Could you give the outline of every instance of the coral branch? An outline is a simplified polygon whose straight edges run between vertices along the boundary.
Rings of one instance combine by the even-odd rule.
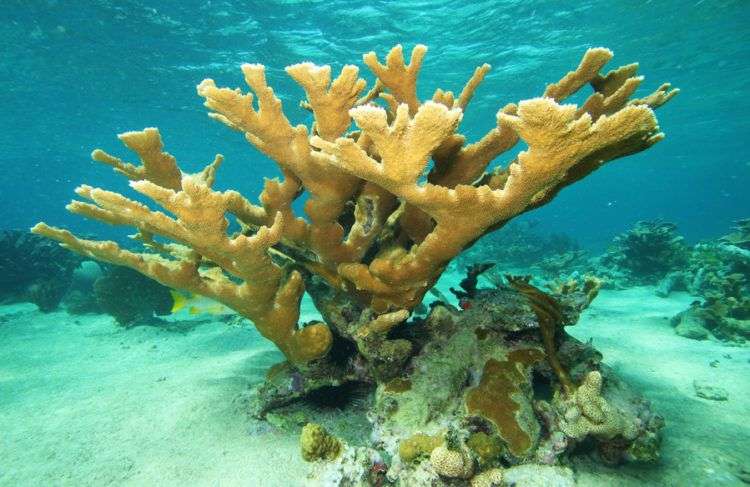
[[[457,109],[448,109],[443,105],[432,102],[427,102],[419,108],[413,118],[409,116],[408,107],[403,104],[398,107],[395,120],[388,125],[385,109],[372,106],[357,107],[351,111],[352,116],[364,134],[372,140],[375,149],[380,156],[380,162],[376,161],[351,139],[341,137],[331,144],[313,136],[312,144],[330,155],[328,162],[366,180],[376,183],[396,195],[407,199],[407,194],[422,174],[428,162],[430,155],[456,127],[461,117],[461,111]]]
[[[352,122],[348,112],[355,104],[359,95],[365,86],[366,81],[358,77],[358,68],[351,65],[345,65],[337,79],[330,83],[331,73],[330,66],[316,66],[311,63],[301,63],[286,68],[286,72],[298,83],[303,87],[308,97],[310,107],[315,115],[317,133],[326,140],[334,140],[345,133]]]
[[[286,72],[306,91],[306,107],[315,115],[312,127],[292,124],[285,114],[281,102],[267,82],[265,66],[245,63],[241,69],[250,92],[217,87],[212,79],[203,80],[196,89],[213,118],[242,133],[248,142],[279,165],[283,178],[266,180],[257,206],[235,191],[214,191],[213,186],[221,155],[198,174],[183,174],[173,156],[165,152],[159,132],[152,128],[120,135],[122,142],[137,154],[142,164],[136,166],[97,149],[92,156],[130,179],[132,189],[164,208],[162,212],[120,194],[84,185],[75,190],[82,199],[67,206],[71,212],[110,224],[137,228],[137,237],[153,254],[131,252],[111,242],[86,241],[44,224],[34,229],[85,255],[129,266],[172,287],[178,287],[216,298],[254,321],[263,335],[275,342],[293,363],[321,358],[332,344],[332,333],[323,323],[297,328],[302,282],[322,282],[352,309],[348,320],[361,326],[366,337],[354,337],[356,327],[335,325],[335,332],[354,344],[379,377],[389,376],[408,359],[412,347],[408,340],[387,338],[388,331],[418,305],[453,257],[481,237],[518,215],[549,202],[561,189],[589,174],[607,161],[646,149],[663,138],[652,110],[670,100],[678,91],[665,84],[644,98],[630,99],[642,81],[633,64],[599,75],[613,54],[605,48],[588,49],[577,68],[546,88],[543,97],[505,105],[498,113],[495,127],[473,144],[457,131],[464,113],[490,67],[486,64],[475,69],[459,95],[438,88],[430,101],[418,100],[417,79],[427,47],[416,44],[407,65],[401,45],[396,45],[381,64],[374,52],[364,55],[364,62],[378,79],[367,93],[357,67],[345,65],[334,80],[331,68],[306,62],[286,67]],[[492,161],[515,145],[521,139],[529,146],[505,167],[491,167]],[[559,104],[589,83],[595,91],[582,106]],[[304,219],[292,209],[304,193]],[[239,222],[242,231],[229,236],[230,219]]]
[[[478,86],[483,80],[486,74],[491,69],[490,65],[485,63],[481,66],[477,67],[471,78],[467,82],[462,91],[458,99],[455,103],[455,106],[464,110],[465,110],[473,96]]]
[[[600,69],[613,57],[613,53],[609,49],[603,48],[588,49],[576,70],[569,72],[559,82],[548,85],[544,93],[544,97],[553,98],[556,102],[560,102],[579,90],[583,86],[598,76]]]
[[[216,299],[254,321],[260,332],[275,343],[292,361],[302,363],[325,355],[333,338],[325,325],[316,325],[297,330],[298,309],[303,287],[300,275],[295,272],[288,275],[271,260],[268,249],[280,241],[284,225],[284,214],[277,213],[270,227],[261,226],[253,236],[240,235],[231,238],[227,235],[228,221],[225,215],[238,208],[244,212],[253,213],[257,209],[234,191],[218,192],[210,188],[216,166],[212,165],[201,173],[194,175],[183,175],[179,191],[160,186],[145,179],[130,182],[132,188],[156,202],[177,218],[172,218],[163,213],[151,210],[145,205],[116,193],[88,186],[80,186],[76,192],[93,203],[75,201],[69,205],[69,211],[110,224],[132,226],[149,236],[158,235],[189,247],[195,252],[183,259],[169,260],[155,254],[139,254],[122,249],[113,242],[96,242],[78,239],[69,232],[40,224],[32,230],[59,241],[65,246],[84,255],[120,265],[126,265],[170,287],[179,288]],[[242,282],[238,283],[221,273],[201,271],[200,264],[205,258]]]
[[[128,148],[137,153],[142,163],[141,167],[123,161],[99,149],[93,151],[92,158],[97,161],[112,166],[118,172],[133,180],[146,179],[169,189],[180,190],[181,172],[178,167],[175,158],[168,153],[162,151],[163,145],[159,131],[155,128],[147,128],[142,131],[136,132],[127,132],[117,136]]]
[[[413,48],[409,65],[404,64],[403,48],[400,44],[391,49],[385,59],[386,65],[380,64],[374,51],[363,55],[364,62],[396,99],[397,103],[407,103],[410,113],[415,114],[420,104],[417,97],[416,86],[417,77],[427,50],[426,46],[418,44]]]
[[[460,184],[471,184],[481,176],[492,160],[515,145],[519,137],[506,121],[499,116],[503,114],[515,114],[517,107],[512,103],[499,111],[497,115],[497,127],[491,130],[475,143],[463,146],[465,140],[463,136],[455,135],[435,151],[433,155],[435,166],[428,178],[430,183],[448,187],[454,187]]]

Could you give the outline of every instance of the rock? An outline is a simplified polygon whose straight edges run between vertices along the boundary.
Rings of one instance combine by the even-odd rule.
[[[697,340],[705,340],[709,338],[709,332],[701,325],[694,320],[688,320],[682,322],[675,328],[675,332],[679,335],[686,338]]]
[[[669,296],[673,290],[683,290],[686,288],[685,283],[686,278],[683,272],[678,271],[674,271],[669,273],[657,283],[655,292],[657,296],[665,298]]]
[[[527,464],[512,467],[504,471],[504,481],[507,485],[517,487],[575,487],[575,479],[572,470],[566,467]]]
[[[675,316],[672,320],[672,322],[675,326],[675,333],[683,337],[696,340],[705,340],[709,338],[710,334],[708,330],[706,329],[704,321],[697,313],[693,312],[694,308],[692,307]]]
[[[696,395],[701,398],[717,401],[724,401],[728,400],[728,392],[724,389],[720,387],[714,386],[707,382],[695,380],[693,383]]]

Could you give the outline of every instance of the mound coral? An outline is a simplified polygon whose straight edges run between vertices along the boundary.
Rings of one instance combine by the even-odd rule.
[[[605,48],[588,49],[577,68],[546,87],[540,97],[506,105],[497,112],[496,126],[472,144],[458,130],[464,113],[490,66],[478,66],[459,94],[438,89],[428,101],[418,97],[417,79],[427,48],[417,44],[408,63],[399,44],[380,62],[374,52],[364,55],[364,62],[377,79],[368,91],[357,67],[347,64],[333,80],[331,67],[302,63],[285,68],[307,95],[301,105],[313,114],[312,126],[291,124],[268,81],[263,65],[245,64],[241,69],[251,93],[220,87],[208,78],[196,88],[214,118],[242,134],[249,143],[280,166],[283,179],[267,179],[258,205],[236,192],[212,189],[223,158],[219,155],[198,174],[184,173],[164,148],[157,128],[119,135],[122,142],[141,159],[137,166],[97,149],[92,157],[130,179],[130,187],[167,211],[158,211],[115,192],[84,185],[75,190],[83,200],[68,204],[69,211],[110,224],[134,227],[145,252],[126,249],[113,242],[81,239],[68,231],[41,223],[32,229],[85,256],[129,267],[171,287],[213,298],[253,321],[260,333],[274,343],[288,359],[256,393],[253,411],[259,414],[325,386],[336,386],[349,381],[378,383],[376,403],[372,416],[378,443],[397,462],[399,441],[415,434],[436,435],[448,425],[460,432],[451,446],[431,450],[431,463],[387,470],[388,479],[408,484],[410,468],[464,478],[474,475],[474,454],[463,441],[478,430],[501,437],[509,459],[530,458],[540,431],[532,412],[531,368],[557,389],[563,377],[566,394],[575,394],[575,376],[562,375],[568,365],[551,357],[556,345],[570,343],[560,328],[573,323],[590,299],[579,290],[547,300],[507,285],[491,291],[472,290],[463,318],[447,306],[435,306],[425,320],[402,326],[454,257],[484,235],[498,229],[518,215],[549,203],[559,192],[614,159],[645,150],[663,138],[653,111],[678,93],[666,83],[644,98],[630,99],[642,81],[634,63],[600,75],[613,53]],[[521,403],[530,429],[519,432],[518,414],[508,414],[486,404],[485,390],[509,405]],[[299,326],[299,305],[303,292],[309,293],[324,320]],[[561,103],[588,84],[594,90],[581,106]],[[334,463],[378,457],[349,447]],[[521,141],[528,147],[501,165],[492,162]],[[304,196],[304,218],[296,213],[294,202]],[[466,383],[484,367],[482,379]],[[230,234],[230,219],[241,230]]]
[[[401,459],[406,462],[411,462],[423,456],[429,456],[433,450],[444,443],[443,435],[438,435],[432,436],[421,433],[417,433],[410,437],[406,438],[400,442],[398,451]]]
[[[602,377],[599,372],[593,371],[586,376],[581,384],[575,391],[559,402],[566,411],[562,416],[564,419],[562,428],[566,435],[578,439],[591,435],[607,439],[620,435],[627,439],[633,439],[636,434],[635,428],[624,419],[623,415],[609,404],[606,400],[601,397]]]
[[[472,477],[474,469],[473,464],[473,460],[466,449],[461,450],[451,449],[445,445],[441,445],[434,449],[430,455],[430,462],[435,471],[440,475],[447,478],[467,479]]]

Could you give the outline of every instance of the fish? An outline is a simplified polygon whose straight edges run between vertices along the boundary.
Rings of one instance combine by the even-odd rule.
[[[174,313],[178,312],[185,307],[189,299],[190,298],[181,293],[170,288],[169,292],[173,300],[173,304],[170,313]]]
[[[208,314],[217,315],[229,314],[233,311],[224,305],[211,300],[202,296],[190,293],[185,294],[176,290],[170,289],[170,293],[172,297],[173,303],[170,313],[174,314],[186,308],[190,315]]]
[[[188,310],[189,315],[205,314],[218,315],[230,313],[232,311],[225,306],[217,302],[216,304],[203,307],[192,305]]]

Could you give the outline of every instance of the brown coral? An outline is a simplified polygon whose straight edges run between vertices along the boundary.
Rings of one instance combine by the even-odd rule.
[[[530,404],[525,400],[529,387],[530,366],[544,358],[544,354],[536,349],[520,349],[510,352],[505,360],[501,361],[491,359],[486,362],[479,385],[469,390],[466,395],[466,406],[468,414],[484,417],[492,423],[512,454],[518,457],[523,457],[534,447],[539,431],[539,423],[534,419]]]
[[[382,65],[373,52],[363,58],[378,80],[368,92],[356,66],[346,65],[333,80],[330,67],[303,63],[288,67],[287,72],[303,89],[315,121],[311,128],[290,123],[260,64],[244,64],[241,69],[251,92],[219,87],[209,78],[197,86],[213,118],[242,133],[248,142],[279,165],[284,179],[267,180],[258,206],[236,192],[212,190],[221,155],[198,174],[184,174],[173,157],[164,151],[156,128],[121,135],[124,144],[139,155],[140,167],[97,150],[92,156],[130,179],[132,188],[164,208],[173,217],[116,193],[83,185],[76,192],[88,202],[75,201],[67,207],[73,212],[111,224],[136,227],[139,239],[151,252],[132,252],[112,243],[79,239],[67,231],[40,224],[32,229],[84,255],[132,268],[169,286],[212,297],[246,316],[297,365],[323,357],[332,345],[333,333],[325,324],[298,327],[298,304],[304,289],[300,272],[311,273],[379,313],[399,313],[373,322],[359,335],[383,334],[419,303],[452,258],[472,242],[516,216],[550,201],[562,188],[582,178],[610,160],[644,150],[663,138],[651,108],[660,106],[678,92],[664,85],[647,97],[628,101],[641,79],[632,64],[601,76],[599,71],[613,54],[603,47],[587,50],[579,67],[548,87],[543,97],[504,106],[497,114],[497,126],[472,145],[458,131],[462,116],[490,66],[479,66],[457,98],[451,91],[437,90],[431,100],[421,101],[417,95],[417,77],[427,49],[418,44],[407,65],[400,45],[392,49]],[[522,139],[529,147],[503,168],[488,169],[491,162]],[[558,104],[588,83],[595,91],[581,107]],[[305,220],[294,213],[291,204],[306,191]],[[228,236],[228,218],[234,218],[243,226],[243,234]],[[359,130],[347,132],[353,120]]]

